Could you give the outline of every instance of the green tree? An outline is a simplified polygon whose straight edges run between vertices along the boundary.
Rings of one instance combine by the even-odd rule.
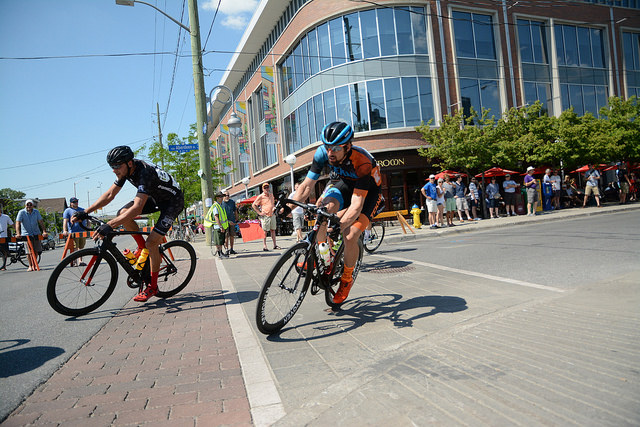
[[[18,211],[23,208],[22,204],[17,201],[25,198],[26,194],[20,191],[14,190],[10,188],[4,188],[0,190],[0,202],[3,207],[3,212],[15,221]]]
[[[627,160],[636,161],[640,160],[640,100],[634,96],[627,100],[617,97],[613,97],[609,99],[608,106],[600,109],[600,114],[605,120],[604,130],[612,139],[613,147],[607,147],[612,151],[609,160]]]

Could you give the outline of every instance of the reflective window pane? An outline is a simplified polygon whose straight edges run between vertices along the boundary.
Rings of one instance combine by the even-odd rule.
[[[476,56],[475,51],[473,35],[473,30],[470,13],[454,11],[453,14],[453,19],[455,38],[456,53],[458,57],[466,57],[473,58]]]
[[[538,90],[538,95],[537,99],[542,103],[542,107],[541,114],[545,114],[550,115],[552,107],[551,84],[539,83],[537,84]]]
[[[321,71],[331,67],[331,54],[329,36],[329,27],[327,23],[317,26],[318,45],[320,58],[320,65]]]
[[[395,23],[397,32],[398,52],[400,54],[413,54],[413,36],[411,26],[411,13],[408,8],[395,8]]]
[[[608,98],[607,87],[603,86],[596,86],[595,88],[597,104],[598,109],[598,111],[600,107],[604,107],[608,105]],[[638,93],[640,96],[640,87]]]
[[[500,103],[499,89],[498,82],[493,80],[480,80],[480,88],[481,104],[482,108],[490,110],[489,117],[492,115],[496,117],[496,119],[500,119],[502,111]]]
[[[333,122],[337,120],[335,98],[333,89],[323,93],[323,97],[324,115],[325,117],[323,125]]]
[[[463,110],[463,114],[466,118],[471,116],[471,107],[480,115],[481,111],[481,106],[479,92],[478,81],[473,79],[465,79],[461,78],[459,81],[460,88],[461,100]]]
[[[357,132],[369,130],[369,124],[368,109],[366,99],[366,91],[364,83],[357,83],[350,86],[351,96],[351,104],[354,130]]]
[[[579,60],[580,65],[583,66],[591,67],[593,63],[591,53],[590,32],[588,28],[582,27],[578,27],[577,29]]]
[[[564,46],[564,37],[562,27],[561,25],[556,25],[554,28],[556,45],[557,59],[559,65],[566,65],[565,51]]]
[[[301,147],[305,147],[305,146],[309,145],[309,136],[308,119],[307,112],[306,103],[303,103],[298,109],[299,134],[298,133],[299,141]]]
[[[561,93],[562,109],[563,111],[569,108],[570,108],[569,89],[569,85],[567,84],[562,84],[560,85]]]
[[[346,58],[344,38],[344,32],[342,24],[342,19],[337,18],[329,22],[329,26],[331,39],[331,53],[334,66],[342,64],[346,62]]]
[[[323,103],[323,98],[322,94],[317,94],[313,99],[315,114],[315,119],[314,117],[316,132],[315,136],[311,143],[321,140],[321,133],[323,128],[326,123],[324,118]]]
[[[630,70],[635,70],[634,57],[634,52],[632,40],[632,34],[624,32],[623,35],[624,64],[625,69]]]
[[[361,26],[363,50],[364,58],[371,58],[380,56],[379,49],[376,14],[375,10],[364,11],[359,13]]]
[[[377,9],[378,25],[378,30],[380,38],[381,55],[384,56],[393,55],[397,55],[397,49],[394,24],[393,9],[391,8],[385,8],[383,9]]]
[[[314,106],[313,99],[309,99],[306,104],[307,108],[307,112],[308,120],[307,119],[309,130],[309,142],[314,144],[316,133],[315,119]]]
[[[572,26],[562,26],[564,35],[564,44],[566,63],[568,65],[578,65],[578,57],[577,36],[576,27]]]
[[[546,64],[548,63],[547,47],[546,36],[546,32],[543,23],[539,22],[532,21],[531,24],[532,49],[535,63]]]
[[[384,129],[386,128],[386,116],[384,96],[382,80],[376,80],[367,82],[368,100],[369,112],[371,123],[371,130]]]
[[[304,73],[302,65],[302,49],[300,44],[294,49],[294,91],[304,80]]]
[[[605,68],[604,51],[604,47],[603,43],[602,30],[590,28],[591,36],[593,64],[593,67],[601,68]]]
[[[488,15],[473,14],[473,27],[476,45],[476,54],[478,58],[489,59],[496,59],[492,20],[492,17]]]
[[[582,89],[580,85],[569,85],[569,93],[570,105],[574,108],[574,112],[581,117],[584,113],[584,108],[582,96]]]
[[[343,17],[343,23],[345,31],[345,38],[347,49],[347,57],[349,61],[353,61],[362,59],[362,46],[360,38],[360,31],[358,15],[357,12]]]
[[[420,7],[412,7],[411,19],[412,25],[414,45],[416,54],[428,54],[428,48],[426,31],[425,16],[425,9]]]
[[[431,119],[435,118],[433,106],[433,94],[432,90],[431,79],[430,78],[418,77],[420,99],[421,119],[426,124]]]
[[[387,115],[387,122],[388,128],[403,127],[404,123],[401,88],[399,78],[384,79],[384,85],[386,105]]]
[[[418,94],[417,78],[413,77],[403,78],[401,80],[405,119],[405,126],[419,126],[421,121],[420,114],[420,108]]]
[[[301,41],[300,43],[302,48],[302,52],[303,74],[303,81],[309,78],[310,76],[310,71],[309,54],[308,50],[307,37],[304,37]]]
[[[310,31],[307,36],[308,40],[309,53],[310,71],[311,75],[317,74],[320,70],[320,66],[318,53],[317,36],[316,29]]]
[[[295,111],[290,115],[291,121],[291,135],[290,152],[292,152],[297,151],[300,147],[296,145],[298,145],[298,133],[299,125],[297,122],[296,118],[297,116]]]
[[[528,21],[524,20],[517,20],[518,39],[521,62],[534,62],[531,37],[531,29]]]
[[[588,112],[592,114],[593,116],[598,117],[598,108],[595,90],[595,87],[590,85],[585,85],[582,87],[583,91],[584,106],[585,114]]]
[[[350,97],[349,90],[348,86],[344,86],[335,89],[336,102],[336,106],[337,120],[346,122],[351,125],[353,124],[350,106]]]

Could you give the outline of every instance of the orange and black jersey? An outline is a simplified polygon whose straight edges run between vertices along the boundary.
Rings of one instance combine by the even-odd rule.
[[[352,146],[346,157],[340,165],[334,166],[329,163],[328,155],[324,145],[320,145],[314,155],[310,169],[307,175],[310,179],[318,180],[322,171],[328,165],[333,173],[338,175],[341,180],[352,190],[364,190],[365,192],[373,188],[380,187],[381,183],[380,171],[376,161],[370,153],[362,147]]]

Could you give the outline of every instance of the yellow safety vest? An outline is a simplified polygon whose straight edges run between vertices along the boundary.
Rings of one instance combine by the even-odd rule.
[[[217,208],[218,215],[221,223],[221,228],[225,230],[228,228],[228,221],[226,211],[219,203],[215,202],[214,203],[209,210],[204,220],[205,227],[211,227],[215,225],[215,219],[213,213],[214,208]]]

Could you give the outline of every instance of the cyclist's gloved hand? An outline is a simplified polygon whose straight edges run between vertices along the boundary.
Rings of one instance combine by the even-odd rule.
[[[107,224],[102,224],[95,230],[95,234],[104,237],[113,232],[113,230],[111,226]]]
[[[89,214],[83,211],[79,211],[81,212],[77,212],[72,215],[72,220],[76,220],[71,222],[78,222],[83,221],[87,219],[89,219]]]
[[[340,228],[340,219],[337,215],[333,214],[329,219],[329,224],[327,225],[331,228],[339,230]]]

